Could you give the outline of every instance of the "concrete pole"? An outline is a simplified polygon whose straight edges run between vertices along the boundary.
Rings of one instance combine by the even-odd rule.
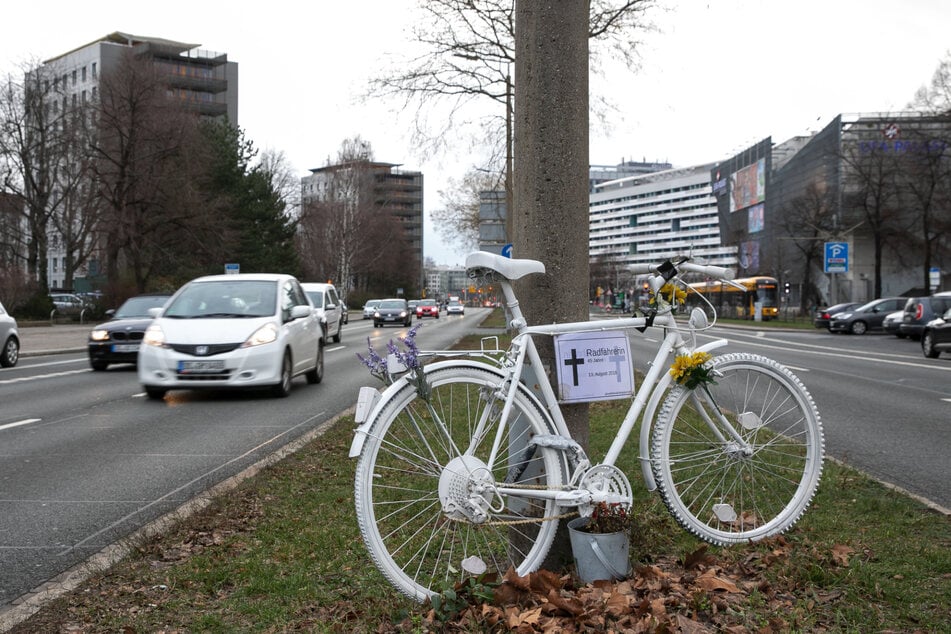
[[[514,219],[513,257],[539,260],[546,265],[546,275],[531,275],[517,285],[521,308],[530,324],[587,320],[588,316],[588,182],[589,160],[588,118],[588,39],[589,1],[515,0],[515,50],[514,185],[514,205],[508,211]],[[572,436],[587,449],[589,431],[587,404],[562,406]],[[555,570],[571,560],[566,529],[562,529],[545,566]],[[552,380],[556,376],[552,341],[537,340],[543,362]]]

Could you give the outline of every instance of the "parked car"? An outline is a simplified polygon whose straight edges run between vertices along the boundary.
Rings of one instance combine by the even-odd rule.
[[[464,305],[460,301],[456,300],[450,300],[447,304],[446,309],[447,315],[454,315],[452,314],[464,315]]]
[[[855,308],[861,305],[859,302],[848,302],[838,304],[825,308],[818,308],[815,313],[814,322],[815,327],[828,329],[832,316],[838,313]]]
[[[302,288],[314,307],[316,315],[322,326],[324,339],[331,337],[334,343],[339,343],[341,339],[344,309],[334,286],[328,283],[301,283]]]
[[[937,317],[943,315],[951,305],[951,292],[941,292],[930,296],[916,297],[909,298],[904,306],[904,313],[902,323],[898,328],[901,334],[916,340],[920,338],[926,324]]]
[[[51,293],[50,297],[57,311],[63,314],[77,314],[83,310],[86,306],[82,298],[75,294],[65,293]]]
[[[105,371],[110,364],[125,363],[137,364],[138,352],[146,330],[153,320],[153,316],[149,313],[149,309],[162,307],[171,296],[171,294],[145,294],[129,298],[117,309],[105,311],[110,318],[107,322],[95,326],[90,332],[88,342],[88,352],[90,365],[94,371]]]
[[[440,315],[439,306],[435,300],[428,299],[430,300],[420,300],[417,304],[415,311],[416,316],[419,320],[424,317],[432,317],[438,319]]]
[[[930,358],[937,358],[942,351],[951,351],[951,308],[948,308],[941,316],[928,322],[922,331],[921,340],[922,351],[925,357]]]
[[[16,321],[14,317],[7,312],[1,302],[0,304],[0,347],[0,366],[5,367],[14,367],[19,359],[20,340]]]
[[[877,330],[882,328],[883,321],[888,314],[900,310],[904,305],[907,299],[898,297],[876,299],[856,308],[835,314],[831,318],[829,328],[830,332],[845,332],[857,335],[861,335],[871,330]]]
[[[151,309],[155,319],[146,331],[138,358],[138,378],[150,399],[162,399],[169,389],[267,388],[277,397],[287,396],[291,391],[293,377],[303,374],[310,384],[320,383],[324,372],[324,343],[318,319],[298,280],[292,276],[283,274],[234,274],[202,277],[192,280],[177,291],[162,309]]]
[[[891,334],[901,338],[907,337],[899,331],[900,326],[902,322],[904,313],[902,309],[888,314],[885,318],[882,324],[882,327],[886,334]]]
[[[412,315],[409,310],[407,301],[404,299],[382,299],[373,314],[374,327],[381,327],[388,323],[394,323],[406,326],[410,326],[412,321]]]
[[[377,299],[373,299],[366,302],[363,308],[363,319],[372,319],[377,307],[382,300]]]

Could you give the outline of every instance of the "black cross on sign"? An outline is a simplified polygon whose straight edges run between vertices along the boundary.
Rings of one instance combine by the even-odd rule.
[[[565,359],[564,364],[572,367],[573,377],[573,386],[579,386],[578,375],[578,366],[585,363],[584,359],[578,359],[576,355],[577,349],[571,349],[571,359]]]

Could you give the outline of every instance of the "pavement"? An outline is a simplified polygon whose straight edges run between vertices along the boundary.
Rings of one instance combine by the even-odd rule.
[[[81,325],[76,324],[60,325],[18,325],[18,329],[20,341],[20,358],[66,352],[82,352],[86,350],[89,332],[95,324],[90,323]]]

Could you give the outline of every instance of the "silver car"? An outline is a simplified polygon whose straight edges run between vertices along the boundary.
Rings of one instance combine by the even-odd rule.
[[[0,302],[0,366],[5,367],[11,367],[17,364],[19,356],[20,342],[16,320],[7,312]]]
[[[146,331],[138,355],[138,377],[149,398],[161,400],[168,390],[179,389],[268,388],[275,396],[284,397],[290,394],[293,376],[304,375],[310,384],[321,382],[324,370],[324,341],[319,321],[299,282],[290,275],[268,274],[211,275],[193,280],[181,288],[162,308],[148,311],[155,317]]]
[[[325,283],[302,283],[301,286],[314,308],[323,330],[325,339],[329,337],[336,343],[341,342],[342,326],[345,322],[344,317],[345,307],[339,297],[333,284]]]

